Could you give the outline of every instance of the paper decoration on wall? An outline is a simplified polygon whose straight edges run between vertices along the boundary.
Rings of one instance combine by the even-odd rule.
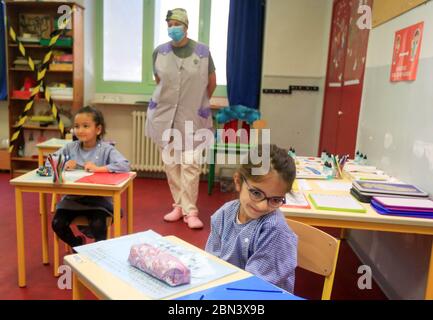
[[[406,81],[411,81],[416,80],[418,65],[422,42],[424,22],[421,22],[396,32],[395,36],[393,54],[391,69],[391,82]]]

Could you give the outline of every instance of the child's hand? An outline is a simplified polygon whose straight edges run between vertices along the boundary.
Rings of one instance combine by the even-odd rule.
[[[76,169],[77,165],[76,161],[74,160],[71,160],[67,161],[64,168],[66,169],[64,170],[72,170]]]
[[[97,172],[99,168],[100,167],[96,166],[93,162],[86,162],[84,165],[84,170],[90,172]]]

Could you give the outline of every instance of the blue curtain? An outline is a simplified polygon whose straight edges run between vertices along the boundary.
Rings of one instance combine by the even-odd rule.
[[[258,109],[261,83],[262,54],[264,14],[265,8],[264,0],[230,0],[230,6],[228,32],[227,57],[227,86],[229,105],[243,105],[251,108]]]
[[[5,100],[7,96],[6,75],[6,62],[5,41],[5,37],[6,35],[5,28],[4,9],[3,2],[0,2],[0,100]]]

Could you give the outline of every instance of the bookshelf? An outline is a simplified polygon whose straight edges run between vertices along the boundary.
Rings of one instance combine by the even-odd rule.
[[[52,64],[47,70],[44,80],[45,85],[52,88],[50,92],[64,123],[66,133],[72,125],[72,113],[83,106],[84,82],[84,28],[84,9],[81,5],[74,2],[44,1],[5,1],[5,13],[8,21],[7,32],[7,53],[8,89],[9,135],[12,136],[16,130],[18,121],[28,101],[24,91],[36,83],[37,77],[37,71],[31,71],[27,64],[20,59],[22,56],[17,43],[13,41],[9,35],[9,26],[12,26],[25,48],[27,55],[33,59],[41,61],[49,50],[46,44],[51,34],[58,20],[64,16],[65,11],[58,8],[67,5],[72,11],[71,30],[68,30],[53,49]],[[46,139],[62,137],[56,121],[44,124],[30,119],[24,125],[14,149],[10,155],[10,171],[13,178],[37,167],[37,152],[36,145]],[[51,108],[42,91],[35,99],[32,110],[27,115],[49,115]]]

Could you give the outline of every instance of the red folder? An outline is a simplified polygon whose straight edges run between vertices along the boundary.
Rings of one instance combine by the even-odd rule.
[[[102,184],[109,185],[116,185],[121,183],[129,178],[130,174],[128,173],[94,173],[94,174],[87,176],[86,176],[75,181],[75,182],[84,183]]]

